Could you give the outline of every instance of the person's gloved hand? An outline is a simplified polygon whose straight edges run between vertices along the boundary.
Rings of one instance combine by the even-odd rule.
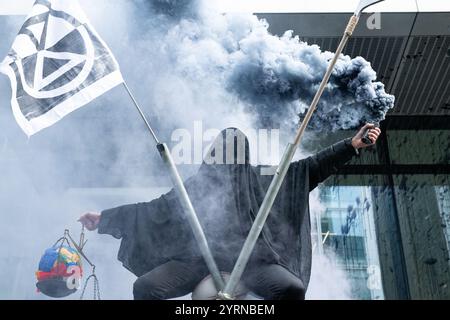
[[[80,217],[78,221],[87,229],[90,231],[96,230],[98,227],[98,223],[99,225],[101,215],[97,213],[86,213]]]
[[[362,127],[359,131],[352,139],[352,144],[355,149],[365,148],[374,144],[375,144],[381,133],[381,129],[372,124],[366,124],[366,125]],[[372,142],[372,144],[365,144],[362,140],[363,137],[367,129],[369,129],[368,136],[369,138]]]

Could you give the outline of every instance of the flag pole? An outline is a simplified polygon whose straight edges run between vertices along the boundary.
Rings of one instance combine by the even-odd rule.
[[[155,142],[158,146],[160,143],[160,142],[151,126],[142,110],[139,105],[137,101],[129,88],[126,82],[124,80],[123,84],[128,94],[145,124]]]
[[[219,293],[219,298],[223,300],[230,300],[234,299],[234,293],[237,287],[258,239],[272,208],[274,202],[283,182],[295,153],[303,135],[323,93],[338,59],[344,48],[348,40],[352,36],[363,10],[370,6],[383,0],[361,0],[354,14],[349,21],[337,50],[326,72],[318,90],[299,129],[296,134],[293,143],[289,143],[285,151],[257,215],[229,279],[223,291]]]
[[[199,247],[201,253],[214,281],[217,291],[219,291],[223,289],[225,285],[221,275],[208,244],[207,240],[194,208],[172,157],[170,151],[165,143],[160,142],[142,110],[125,81],[124,80],[123,85],[143,120],[146,126],[157,145],[158,151],[170,173],[174,187],[192,230]]]

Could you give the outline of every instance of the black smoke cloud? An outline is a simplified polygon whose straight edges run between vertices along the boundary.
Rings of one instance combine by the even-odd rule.
[[[241,43],[239,56],[228,80],[228,87],[242,99],[248,102],[252,109],[264,120],[283,122],[286,118],[292,115],[291,111],[297,107],[301,118],[316,93],[333,53],[327,52],[322,52],[318,46],[305,43],[300,41],[289,32],[280,38],[270,35],[265,27],[256,34],[251,33]],[[310,124],[310,129],[323,130],[353,129],[366,122],[379,122],[384,119],[386,112],[394,106],[394,96],[386,94],[383,83],[376,82],[376,73],[371,67],[370,63],[361,57],[351,58],[342,54],[333,73],[320,102],[317,110]]]
[[[241,103],[244,111],[253,114],[258,126],[295,126],[302,117],[315,94],[334,53],[321,51],[319,47],[301,41],[289,30],[281,37],[269,34],[267,22],[249,14],[233,15],[223,15],[213,10],[207,10],[196,1],[162,1],[169,12],[186,12],[186,6],[191,9],[198,8],[197,14],[182,17],[176,25],[172,25],[166,30],[163,39],[165,53],[171,60],[180,76],[195,82],[203,82],[223,88]],[[310,124],[311,129],[324,130],[353,129],[366,122],[379,122],[384,119],[386,112],[394,106],[395,97],[387,94],[382,83],[376,81],[376,74],[368,61],[361,57],[352,58],[341,55],[315,114]]]

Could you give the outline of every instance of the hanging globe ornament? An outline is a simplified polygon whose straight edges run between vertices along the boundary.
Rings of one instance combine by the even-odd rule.
[[[80,254],[76,249],[72,248],[67,237],[68,235],[68,230],[66,230],[64,236],[57,241],[52,247],[47,249],[40,260],[38,271],[36,272],[37,282],[36,284],[38,291],[52,298],[62,298],[74,293],[79,289],[83,271]]]

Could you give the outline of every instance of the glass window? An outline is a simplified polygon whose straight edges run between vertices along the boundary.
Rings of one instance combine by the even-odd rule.
[[[371,188],[364,186],[337,186],[335,187],[321,187],[320,192],[320,199],[325,208],[320,220],[320,232],[322,236],[322,252],[331,251],[337,258],[338,266],[345,271],[351,286],[352,299],[384,299],[380,268],[374,219],[372,208]]]
[[[450,293],[447,283],[450,270],[448,247],[448,228],[446,222],[448,218],[448,191],[449,181],[446,175],[427,175],[394,175],[395,192],[399,221],[403,243],[403,249],[410,286],[411,299],[448,299]]]
[[[446,185],[447,186],[437,186],[436,189],[438,204],[439,209],[442,220],[442,226],[445,232],[444,232],[447,242],[447,247],[450,253],[450,186]]]

